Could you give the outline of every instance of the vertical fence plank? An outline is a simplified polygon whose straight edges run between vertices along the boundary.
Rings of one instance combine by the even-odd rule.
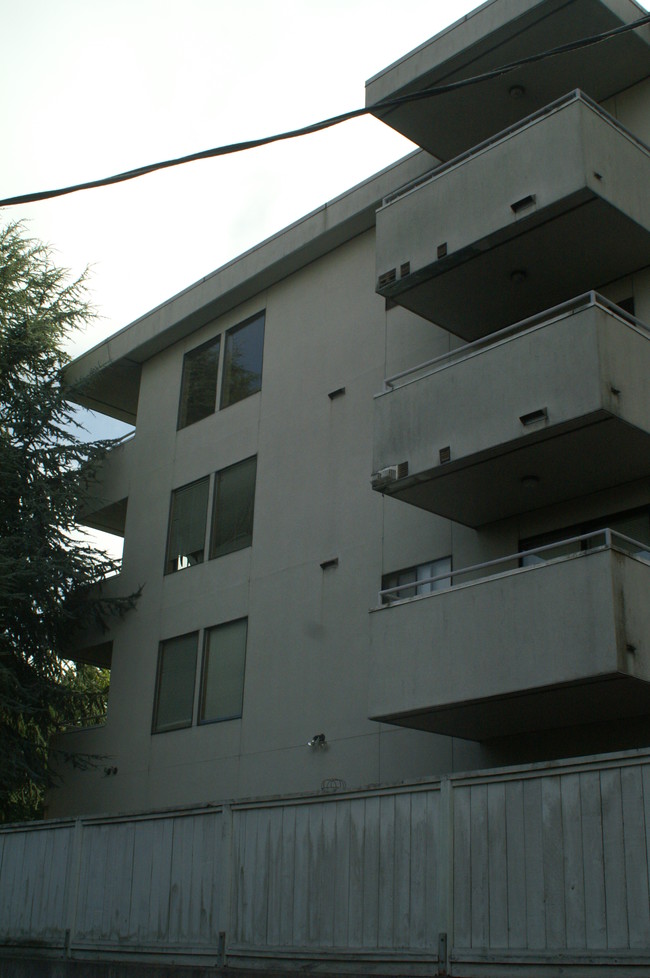
[[[397,872],[395,862],[395,837],[396,829],[395,796],[389,795],[379,799],[379,854],[377,944],[381,947],[388,947],[392,945],[395,923],[395,892]]]
[[[623,818],[620,771],[606,769],[601,772],[601,788],[603,827],[603,842],[607,923],[607,940],[609,949],[621,949],[629,946],[629,939],[627,923],[627,894],[626,890],[623,829]]]
[[[550,949],[564,949],[566,945],[565,912],[565,897],[561,792],[561,779],[556,776],[547,776],[541,780],[542,794],[542,825],[546,935],[546,947]]]
[[[544,949],[546,945],[545,901],[542,824],[541,785],[539,779],[525,780],[523,787],[524,805],[525,848],[527,927],[527,946],[529,950]]]
[[[598,950],[607,948],[607,931],[602,813],[600,778],[598,771],[589,771],[580,774],[581,821],[582,827],[586,943],[589,948]]]
[[[526,891],[524,814],[523,785],[522,781],[509,781],[505,783],[507,875],[508,932],[508,948],[522,950],[527,947],[527,914]]]
[[[350,840],[351,826],[351,802],[344,798],[331,805],[335,813],[336,846],[337,862],[334,894],[333,943],[335,947],[344,948],[350,946],[349,922],[351,910],[350,905],[350,894],[351,850]]]
[[[490,948],[506,948],[508,944],[508,918],[507,885],[508,879],[506,841],[506,816],[505,783],[495,783],[487,785],[488,875],[489,943]]]
[[[475,948],[487,948],[489,944],[489,900],[488,855],[487,798],[487,785],[481,784],[472,787],[471,792],[470,821],[471,831],[470,858],[472,894],[471,933],[471,946]]]
[[[630,948],[642,948],[650,946],[650,906],[648,888],[648,863],[646,847],[646,826],[644,804],[643,784],[640,767],[630,767],[621,770],[621,783],[624,839],[624,859],[628,913],[629,943]]]
[[[455,946],[461,948],[471,948],[472,932],[472,882],[470,870],[471,834],[471,789],[464,785],[454,789],[454,849],[453,872],[453,909]]]
[[[568,948],[584,950],[586,946],[585,883],[584,876],[581,802],[580,791],[580,779],[578,774],[565,774],[562,779],[561,787],[562,799],[562,834],[564,845],[566,943]]]

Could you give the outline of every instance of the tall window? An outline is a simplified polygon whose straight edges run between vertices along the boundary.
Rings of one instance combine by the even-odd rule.
[[[153,724],[153,732],[160,732],[190,726],[192,722],[198,641],[198,633],[194,632],[162,642],[159,651]]]
[[[231,719],[241,717],[242,713],[247,627],[247,619],[241,619],[208,629],[205,633],[199,718],[200,723]]]
[[[225,407],[245,398],[261,389],[265,315],[262,313],[254,318],[227,331],[225,341],[225,353],[221,395],[221,407]]]
[[[213,413],[216,407],[217,380],[220,348],[220,335],[188,353],[184,356],[178,423],[179,429],[192,424]]]
[[[210,551],[211,559],[230,552],[251,546],[252,540],[256,471],[256,458],[252,457],[216,473]]]
[[[203,561],[205,541],[209,478],[205,478],[176,490],[172,493],[165,572],[172,573]]]
[[[451,586],[451,576],[439,577],[443,574],[451,575],[451,555],[442,558],[424,563],[382,576],[382,590],[398,587],[402,587],[403,589],[391,595],[386,595],[384,601],[401,600],[443,589]],[[431,578],[440,578],[432,581]]]

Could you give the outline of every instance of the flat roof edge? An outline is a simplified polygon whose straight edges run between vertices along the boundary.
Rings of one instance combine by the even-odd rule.
[[[423,150],[416,150],[294,222],[191,285],[73,360],[66,370],[70,381],[76,382],[119,361],[139,363],[291,274],[345,242],[374,226],[376,210],[387,193],[430,169],[438,161]]]

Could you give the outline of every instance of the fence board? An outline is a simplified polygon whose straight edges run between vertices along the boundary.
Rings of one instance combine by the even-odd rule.
[[[510,781],[505,784],[507,875],[508,925],[508,937],[507,946],[511,949],[524,949],[527,945],[527,915],[526,892],[523,784],[521,781]]]
[[[623,828],[623,818],[620,774],[619,770],[604,770],[601,774],[601,788],[603,827],[603,846],[604,856],[607,934],[608,948],[613,949],[629,947],[629,939],[627,921],[627,895],[626,891]]]
[[[578,774],[568,774],[563,777],[561,786],[562,800],[562,835],[564,843],[565,907],[566,944],[569,949],[586,949],[585,883],[584,879],[583,858],[582,824],[580,802],[580,779]]]
[[[488,880],[489,943],[491,947],[499,947],[504,948],[508,946],[507,860],[506,841],[505,786],[502,782],[487,785]]]
[[[641,948],[650,946],[650,907],[648,887],[648,861],[646,847],[646,821],[644,809],[643,784],[641,770],[637,767],[631,767],[621,770],[621,781],[624,841],[624,858],[629,934],[629,947],[634,948]]]

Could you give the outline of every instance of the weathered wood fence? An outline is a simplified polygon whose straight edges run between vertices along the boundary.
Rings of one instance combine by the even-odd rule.
[[[77,958],[132,958],[287,970],[313,964],[322,970],[404,974],[497,975],[650,974],[650,753],[643,750],[585,760],[452,776],[408,785],[345,793],[267,800],[120,817],[88,817],[9,827],[0,830],[0,941],[11,950]]]

